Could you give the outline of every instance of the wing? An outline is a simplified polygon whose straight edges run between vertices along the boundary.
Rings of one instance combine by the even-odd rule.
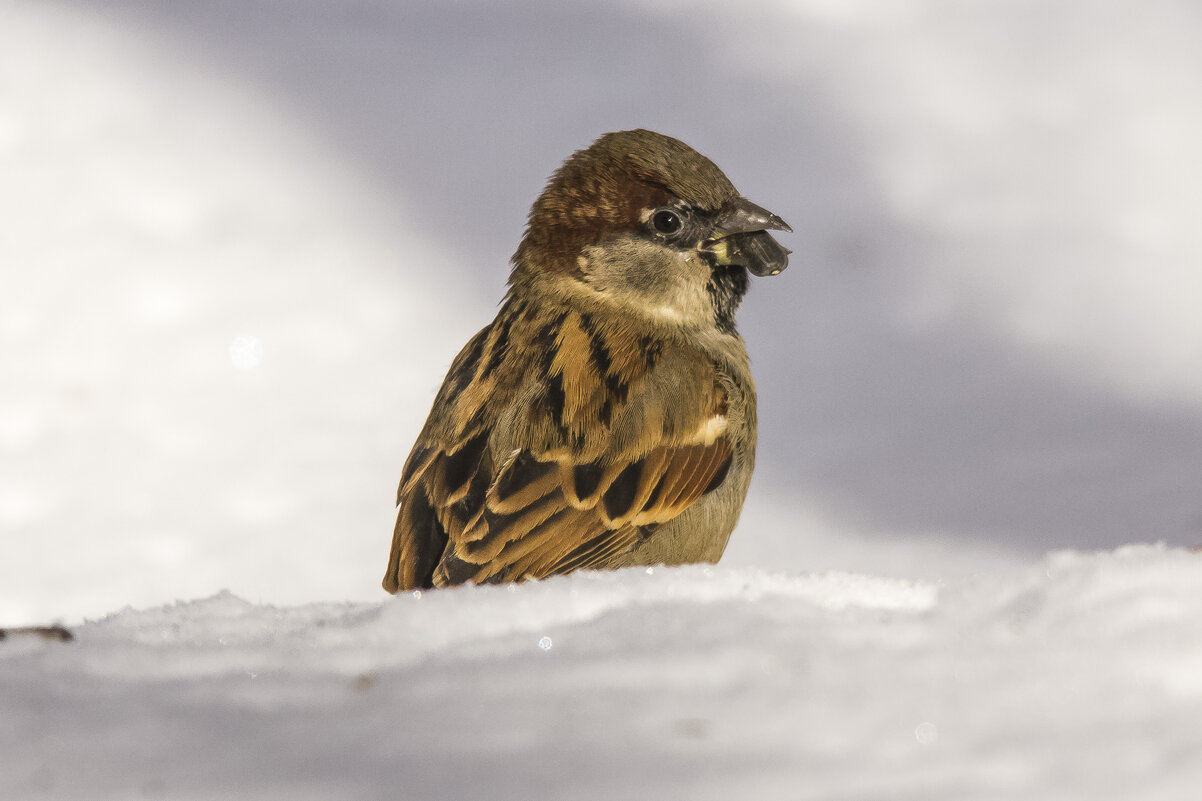
[[[734,456],[727,430],[727,396],[711,362],[665,358],[663,343],[622,330],[603,332],[588,313],[567,312],[537,326],[537,315],[505,306],[497,320],[464,348],[447,377],[432,414],[404,469],[398,494],[399,510],[385,586],[390,592],[417,587],[533,579],[577,569],[608,567],[707,493],[722,485]],[[510,385],[493,375],[519,377]]]

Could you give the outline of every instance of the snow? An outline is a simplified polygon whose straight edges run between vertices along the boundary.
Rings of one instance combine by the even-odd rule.
[[[77,637],[65,644],[14,632],[0,643],[0,799],[618,797],[1193,799],[1200,784],[1202,642],[1197,545],[1202,544],[1202,228],[1202,57],[1197,10],[1188,0],[981,0],[960,5],[777,0],[731,10],[718,2],[513,3],[281,0],[162,3],[151,0],[0,0],[0,627],[64,623]],[[578,575],[514,588],[467,588],[386,599],[380,589],[398,471],[452,354],[493,313],[529,204],[556,163],[603,131],[640,126],[675,134],[713,157],[747,195],[792,223],[790,271],[753,285],[740,318],[760,388],[761,446],[748,506],[721,566]]]
[[[939,585],[842,573],[783,575],[758,570],[698,567],[579,574],[534,584],[415,593],[376,603],[322,603],[283,608],[251,603],[228,593],[154,609],[122,611],[78,628],[73,644],[10,640],[0,653],[6,726],[0,730],[0,795],[6,798],[168,798],[323,799],[600,798],[1189,799],[1202,781],[1202,558],[1185,551],[1137,545],[1106,554],[1056,553],[1030,568],[1001,570]]]

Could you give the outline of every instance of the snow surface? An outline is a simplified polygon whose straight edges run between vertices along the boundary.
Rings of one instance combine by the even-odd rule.
[[[790,1],[607,3],[356,0],[0,0],[0,627],[65,622],[78,637],[65,645],[15,633],[0,642],[0,798],[890,798],[1196,798],[1202,783],[1202,585],[1194,546],[1202,543],[1202,48],[1202,18],[1191,0]],[[721,567],[573,576],[518,588],[469,588],[380,601],[398,471],[453,353],[492,315],[530,203],[557,162],[604,131],[637,126],[673,133],[714,158],[746,194],[793,224],[791,270],[753,285],[740,318],[760,387],[761,447],[749,502]]]
[[[1202,772],[1202,556],[1178,549],[1134,547],[1100,555],[1054,554],[1031,569],[997,571],[940,585],[840,573],[788,576],[755,570],[694,567],[579,574],[534,584],[425,592],[371,604],[326,603],[286,608],[252,604],[229,593],[155,609],[122,611],[79,628],[72,644],[10,639],[0,651],[0,797],[7,799],[445,799],[486,798],[853,799],[1196,799]]]

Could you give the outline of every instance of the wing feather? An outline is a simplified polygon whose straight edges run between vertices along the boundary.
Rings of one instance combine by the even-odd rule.
[[[676,374],[658,386],[700,386],[686,404],[644,406],[624,417],[624,409],[646,402],[641,393],[663,351],[652,343],[635,347],[612,332],[602,334],[592,317],[575,311],[536,319],[524,306],[505,306],[492,325],[473,338],[452,365],[427,424],[407,460],[398,491],[399,510],[384,587],[391,592],[425,586],[532,579],[578,569],[610,566],[723,482],[732,460],[732,444],[726,432],[727,395],[708,365],[699,362],[686,378]],[[527,428],[509,422],[503,437],[492,427],[501,420],[532,420]],[[612,434],[621,422],[636,422],[637,436]],[[591,353],[586,366],[564,354],[568,351]],[[504,376],[516,376],[517,383],[505,383]]]

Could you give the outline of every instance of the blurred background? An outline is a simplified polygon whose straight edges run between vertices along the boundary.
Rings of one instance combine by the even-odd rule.
[[[453,354],[495,311],[530,203],[559,162],[606,131],[645,126],[682,139],[715,160],[745,195],[791,222],[792,266],[780,278],[755,281],[740,316],[762,398],[759,471],[724,563],[795,572],[852,570],[931,579],[1031,559],[1052,548],[1100,549],[1143,540],[1202,545],[1202,9],[1190,0],[1060,0],[701,2],[403,2],[399,0],[0,0],[0,624],[65,620],[230,590],[254,602],[380,599],[400,468]]]

